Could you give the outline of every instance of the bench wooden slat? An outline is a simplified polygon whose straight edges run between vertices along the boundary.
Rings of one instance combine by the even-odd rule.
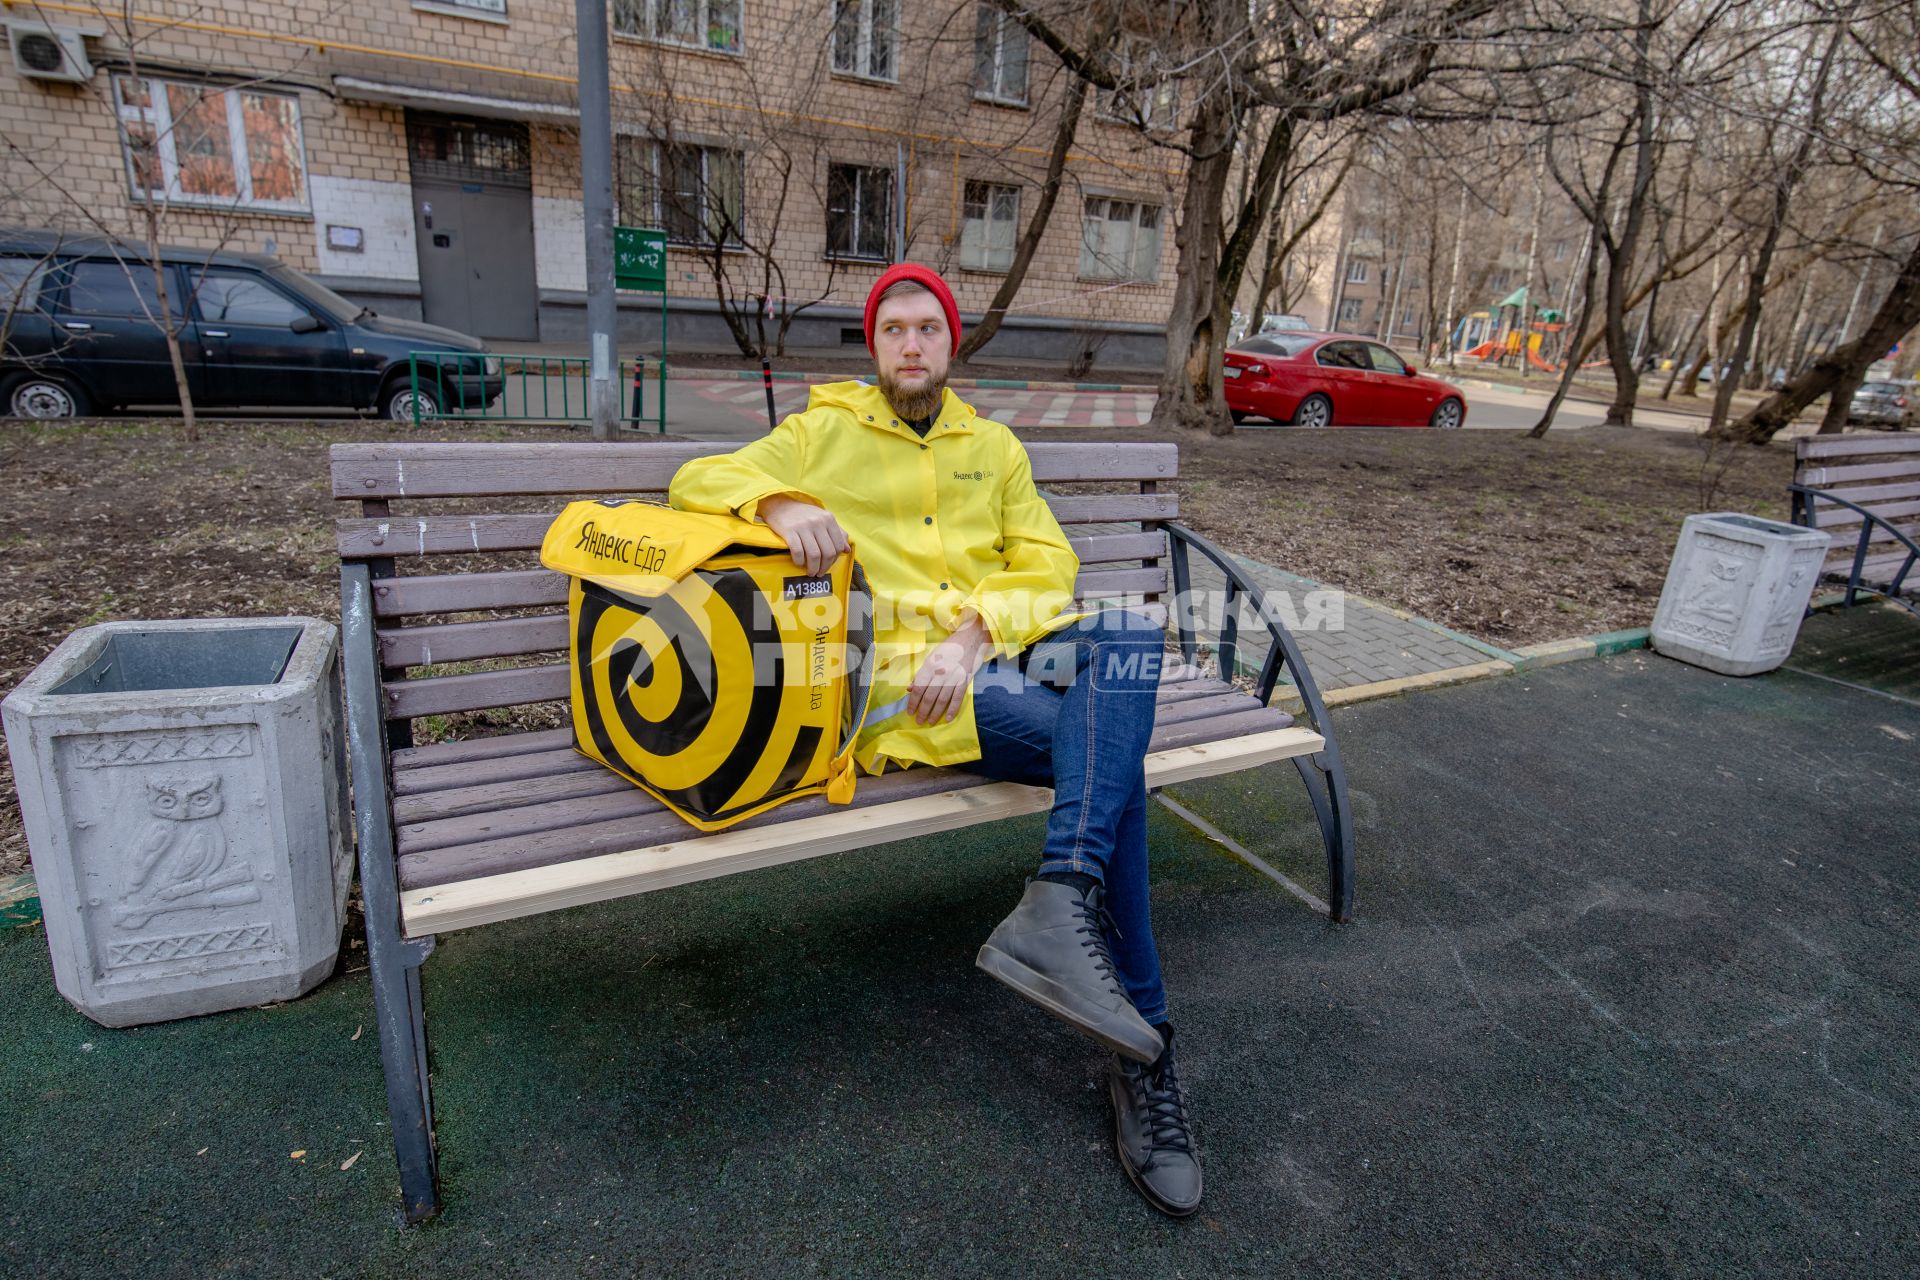
[[[568,650],[569,641],[567,615],[560,613],[382,630],[377,631],[383,667],[398,668]]]
[[[403,854],[589,823],[613,816],[644,813],[663,807],[645,791],[577,752],[570,750],[512,758],[507,764],[522,762],[521,769],[506,768],[490,780],[449,790],[395,797],[397,848]],[[1161,705],[1156,730],[1260,709],[1249,693],[1217,693]],[[631,797],[622,801],[603,799],[617,793]]]
[[[1794,483],[1818,487],[1853,481],[1907,477],[1920,475],[1920,458],[1909,461],[1861,464],[1832,467],[1802,467],[1797,470]]]
[[[1850,558],[1858,542],[1860,521],[1855,520],[1853,528],[1840,531],[1834,535],[1829,561]],[[1895,534],[1883,525],[1874,525],[1868,536],[1869,545],[1895,541]],[[1920,542],[1920,522],[1895,523],[1894,528]]]
[[[1169,521],[1177,519],[1179,511],[1177,494],[1171,493],[1137,494],[1058,495],[1048,498],[1048,504],[1058,522],[1064,526],[1083,523],[1129,523],[1147,521]]]
[[[1870,555],[1863,560],[1861,569],[1863,581],[1871,583],[1884,583],[1901,567],[1909,553],[1903,547],[1897,551],[1878,555]],[[1835,576],[1844,580],[1851,575],[1852,559],[1850,555],[1833,559],[1822,565],[1822,575]]]
[[[678,468],[692,458],[730,452],[738,442],[649,442],[643,447],[625,443],[570,442],[498,444],[337,444],[331,449],[331,483],[335,498],[363,500],[556,494],[601,495],[664,492]],[[1177,445],[1153,443],[1104,444],[1098,451],[1072,445],[1033,443],[1026,446],[1036,483],[1170,479],[1178,474]]]
[[[437,765],[454,764],[534,752],[570,745],[571,730],[560,729],[506,734],[491,737],[453,740],[394,750],[390,757],[390,765],[395,774],[429,764]]]
[[[1846,508],[1827,506],[1823,505],[1815,511],[1816,527],[1822,529],[1861,524],[1864,518],[1860,513]],[[1870,512],[1882,519],[1896,522],[1898,518],[1920,514],[1920,500],[1909,501],[1870,503],[1862,503]]]
[[[1882,454],[1920,453],[1920,437],[1875,435],[1871,436],[1844,435],[1801,437],[1794,442],[1796,459],[1843,457]]]
[[[571,730],[551,730],[440,744],[394,752],[392,775],[397,810],[404,801],[412,822],[488,808],[493,787],[556,776],[576,768],[589,768],[617,777],[574,751]],[[1171,705],[1231,692],[1230,686],[1192,667],[1168,670],[1157,694],[1158,715],[1165,719]]]
[[[565,662],[388,683],[383,688],[386,719],[398,719],[518,705],[568,698],[570,686],[569,669]]]
[[[494,554],[538,549],[557,512],[550,512],[341,519],[336,522],[336,548],[342,559],[421,557],[448,554]],[[1164,534],[1150,533],[1082,535],[1068,538],[1082,562],[1150,558],[1165,554]]]
[[[788,846],[809,820],[823,821],[846,840],[839,850],[917,834],[889,824],[885,810],[899,801],[949,793],[988,793],[1014,784],[986,783],[962,770],[913,770],[862,780],[853,808],[860,821],[848,821],[850,810],[815,797],[797,801],[713,835],[699,836],[677,817],[663,810],[404,855],[399,859],[402,886],[411,891],[506,874],[668,842],[687,847],[703,844],[716,855],[729,847],[729,838],[770,827],[779,828],[775,846]],[[1147,762],[1148,785],[1161,785],[1319,750],[1324,741],[1309,729],[1285,724],[1281,712],[1262,707],[1240,715],[1214,718],[1157,731]],[[410,935],[455,926],[429,911],[417,917],[413,907],[406,908]],[[1017,812],[1039,812],[1052,802],[1048,789],[1021,787],[1026,805]],[[552,907],[529,906],[522,898],[514,915]],[[1212,752],[1194,752],[1192,748],[1223,742],[1223,748]],[[975,812],[969,822],[1008,814]]]
[[[531,569],[413,576],[382,579],[372,584],[377,618],[411,617],[565,604],[569,580],[563,575],[547,569]],[[1116,569],[1098,568],[1082,572],[1074,585],[1078,596],[1095,599],[1132,592],[1152,597],[1165,591],[1168,571],[1164,566],[1155,568]],[[500,653],[528,652],[507,648]]]
[[[1920,496],[1920,481],[1905,481],[1897,483],[1874,485],[1822,487],[1820,491],[1834,498],[1870,506],[1885,501],[1893,501]],[[1822,510],[1843,510],[1823,503]]]

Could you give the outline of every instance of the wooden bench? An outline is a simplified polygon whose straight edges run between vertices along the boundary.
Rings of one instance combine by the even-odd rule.
[[[416,718],[566,701],[566,580],[537,566],[537,546],[563,501],[582,496],[661,495],[681,463],[727,445],[672,443],[334,445],[331,458],[332,494],[359,507],[338,523],[348,736],[369,959],[406,1218],[418,1222],[439,1208],[420,971],[438,933],[1047,809],[1050,790],[986,781],[960,770],[913,769],[862,780],[852,807],[804,799],[719,833],[700,835],[642,791],[573,751],[566,728],[413,745]],[[1107,491],[1049,497],[1081,557],[1080,597],[1166,610],[1199,571],[1223,583],[1228,605],[1210,647],[1221,671],[1235,672],[1245,615],[1266,632],[1267,655],[1251,692],[1203,673],[1201,639],[1186,609],[1171,610],[1182,657],[1161,687],[1147,776],[1155,787],[1291,758],[1299,768],[1324,837],[1332,918],[1347,920],[1353,900],[1353,825],[1343,771],[1318,693],[1277,613],[1229,556],[1176,523],[1177,496],[1158,487],[1178,470],[1174,445],[1091,443],[1030,445],[1035,480],[1045,487],[1095,482]],[[1266,704],[1283,670],[1305,702],[1301,723]]]
[[[1860,593],[1889,598],[1918,613],[1910,598],[1915,585],[1911,574],[1920,551],[1920,437],[1843,435],[1803,437],[1796,441],[1796,468],[1790,488],[1794,523],[1831,532],[1835,545],[1822,571],[1824,577],[1846,582],[1844,605],[1851,606]]]

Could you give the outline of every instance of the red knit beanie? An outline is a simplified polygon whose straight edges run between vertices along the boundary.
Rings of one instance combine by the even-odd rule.
[[[873,351],[875,317],[882,294],[895,284],[904,281],[912,281],[924,286],[936,297],[942,307],[949,327],[951,340],[950,355],[957,354],[961,339],[961,324],[956,302],[949,286],[940,275],[931,269],[918,264],[902,263],[889,268],[873,286],[865,305],[864,332],[870,355]]]

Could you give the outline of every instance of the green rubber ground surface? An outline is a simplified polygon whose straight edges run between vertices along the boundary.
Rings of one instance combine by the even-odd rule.
[[[1920,1069],[1919,709],[1792,672],[1735,681],[1637,652],[1357,706],[1337,713],[1360,820],[1359,921],[1337,929],[1155,807],[1156,919],[1206,1162],[1209,1198],[1196,1218],[1175,1224],[1148,1211],[1113,1162],[1099,1055],[971,970],[973,949],[1017,896],[1041,827],[1025,820],[447,936],[425,970],[447,1213],[423,1231],[394,1228],[395,1183],[366,975],[345,972],[295,1004],[130,1031],[94,1027],[56,996],[38,928],[0,933],[8,1136],[0,1148],[0,1271],[21,1276],[655,1276],[1898,1275],[1920,1270]],[[1296,775],[1277,767],[1180,789],[1181,799],[1296,879],[1324,883]]]

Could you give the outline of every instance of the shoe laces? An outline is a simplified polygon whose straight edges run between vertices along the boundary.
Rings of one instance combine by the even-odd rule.
[[[1091,951],[1096,968],[1114,990],[1123,990],[1112,957],[1107,938],[1108,930],[1118,937],[1120,932],[1113,918],[1100,901],[1097,889],[1081,898],[1075,909],[1079,921],[1074,931],[1083,938],[1082,945]]]
[[[1148,1138],[1149,1154],[1142,1171],[1152,1167],[1154,1160],[1162,1154],[1191,1154],[1192,1146],[1186,1099],[1169,1046],[1152,1065],[1128,1064],[1128,1072],[1134,1079],[1134,1103]]]

